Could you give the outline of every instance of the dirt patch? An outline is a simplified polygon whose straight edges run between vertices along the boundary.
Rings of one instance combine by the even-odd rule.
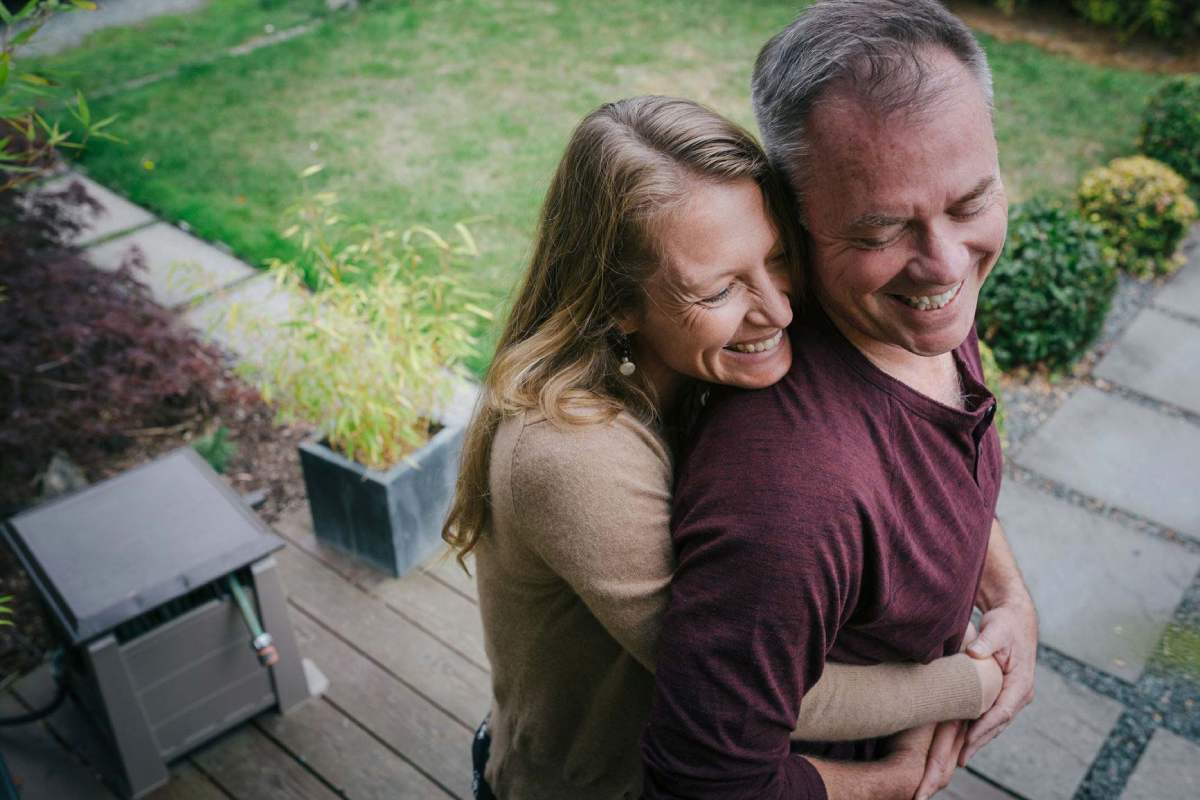
[[[1052,53],[1064,55],[1092,65],[1156,73],[1173,74],[1200,72],[1200,47],[1183,45],[1173,48],[1146,36],[1137,36],[1127,39],[1115,32],[1099,28],[1059,8],[1047,7],[1031,7],[1009,16],[988,3],[950,0],[946,5],[971,27],[1005,42],[1026,42]]]

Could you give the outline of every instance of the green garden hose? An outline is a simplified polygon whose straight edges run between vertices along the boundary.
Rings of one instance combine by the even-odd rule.
[[[265,667],[271,667],[278,663],[279,657],[270,634],[264,631],[244,590],[235,575],[231,573],[226,578],[226,584],[241,610],[244,619],[253,637],[252,644],[261,664]]]

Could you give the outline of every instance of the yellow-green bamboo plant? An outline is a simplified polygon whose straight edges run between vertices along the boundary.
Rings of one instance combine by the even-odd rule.
[[[232,308],[227,322],[260,329],[264,349],[238,365],[239,372],[257,387],[267,401],[276,403],[281,421],[305,420],[321,427],[332,449],[372,469],[387,469],[429,441],[432,409],[441,408],[463,376],[462,362],[475,353],[476,333],[482,321],[492,319],[482,294],[467,289],[455,269],[479,253],[467,227],[455,225],[457,239],[451,242],[426,226],[403,229],[350,224],[337,210],[337,196],[331,192],[309,193],[292,211],[297,221],[283,235],[299,242],[301,256],[294,261],[270,260],[270,273],[296,299],[287,323],[267,330],[244,309]],[[314,165],[301,174],[305,179],[320,169]],[[305,280],[317,290],[305,291]]]

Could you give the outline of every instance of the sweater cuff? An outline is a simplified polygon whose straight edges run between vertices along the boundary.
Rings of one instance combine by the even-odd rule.
[[[933,721],[960,719],[976,719],[988,709],[983,707],[983,688],[970,656],[963,652],[936,660],[923,668],[931,690],[918,693],[914,699],[914,711],[918,719]]]

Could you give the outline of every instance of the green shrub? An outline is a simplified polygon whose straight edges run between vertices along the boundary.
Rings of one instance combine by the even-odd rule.
[[[1189,182],[1189,188],[1194,198],[1200,197],[1200,76],[1185,76],[1170,80],[1153,95],[1147,107],[1137,148],[1144,154],[1170,166]]]
[[[1041,364],[1057,370],[1073,365],[1099,333],[1116,287],[1115,269],[1105,254],[1102,230],[1063,207],[1035,199],[1011,208],[1007,246],[981,292],[976,315],[981,338],[991,346],[997,362],[1004,370],[1015,366]]]
[[[1187,228],[1197,217],[1197,207],[1188,195],[1186,181],[1167,165],[1144,156],[1114,159],[1109,165],[1091,170],[1083,178],[1078,193],[1080,209],[1086,218],[1099,225],[1104,234],[1109,255],[1119,267],[1136,276],[1144,278],[1173,271],[1182,261],[1175,256],[1175,251]]]
[[[1142,32],[1164,41],[1181,42],[1200,36],[1200,0],[993,0],[994,5],[1009,15],[1019,8],[1033,5],[1067,7],[1077,15],[1097,26],[1116,30],[1123,38]]]
[[[979,347],[984,376],[984,382],[996,398],[996,410],[994,421],[1002,445],[1007,443],[1005,419],[1005,411],[1000,390],[1000,380],[1002,373],[991,348],[984,342],[980,340]]]

